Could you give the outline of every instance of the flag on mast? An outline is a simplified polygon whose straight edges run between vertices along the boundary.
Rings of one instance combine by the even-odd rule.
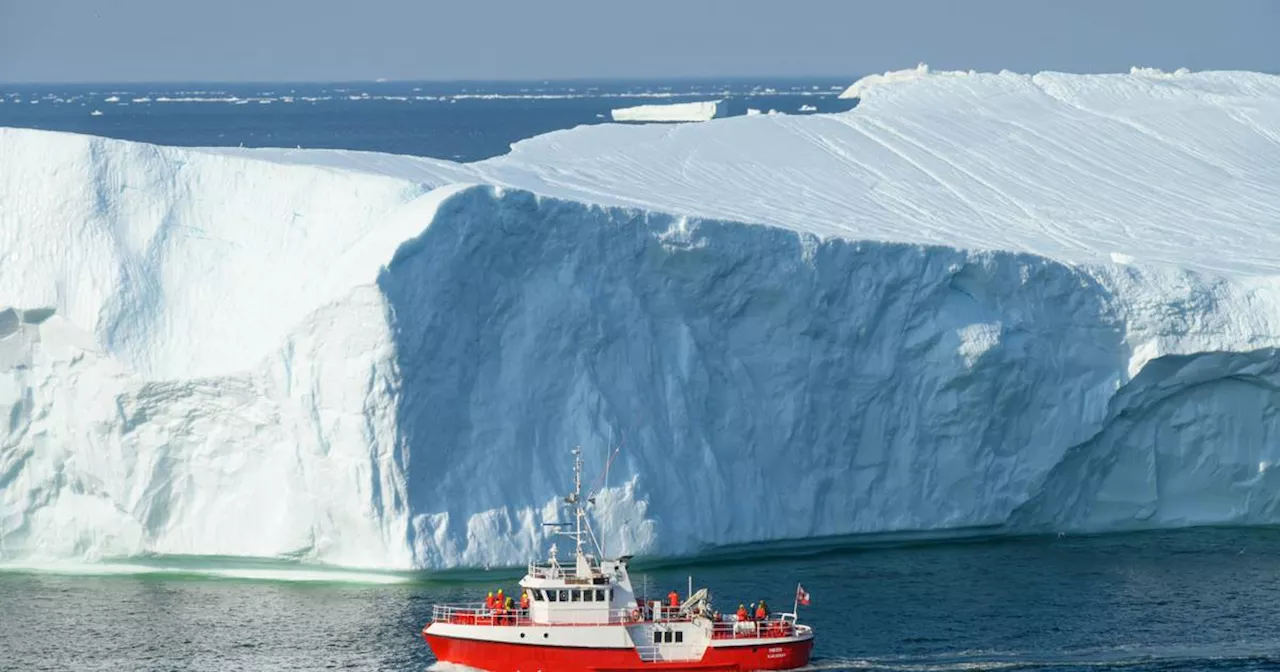
[[[810,596],[808,592],[804,590],[801,584],[797,584],[796,599],[797,604],[806,605],[807,607],[810,603]]]

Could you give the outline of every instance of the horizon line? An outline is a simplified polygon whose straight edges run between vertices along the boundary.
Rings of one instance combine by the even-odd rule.
[[[194,79],[46,80],[27,79],[9,80],[0,79],[0,86],[145,86],[198,84],[205,85],[267,85],[368,84],[517,84],[560,83],[695,82],[718,80],[738,81],[756,79],[777,81],[831,79],[853,83],[866,76],[915,69],[918,65],[905,68],[871,71],[853,75],[845,73],[775,74],[729,74],[590,76],[562,76],[523,78],[415,78],[295,79],[244,79],[198,78]],[[966,70],[929,66],[934,71],[966,71],[981,74],[998,74],[1005,71],[1023,74],[1053,73],[1087,75],[1096,74],[1129,74],[1133,68],[1149,68],[1169,73],[1184,69],[1191,73],[1240,72],[1280,76],[1280,70],[1271,70],[1240,68],[1212,68],[1196,69],[1181,67],[1172,69],[1149,65],[1132,65],[1122,69],[1094,70],[1067,70],[1044,68],[1033,71],[1021,71],[1006,67],[999,70],[970,68]]]
[[[78,86],[133,85],[210,84],[266,84],[271,85],[294,84],[403,84],[418,83],[441,84],[468,83],[501,84],[562,83],[600,83],[668,81],[675,82],[721,80],[769,79],[775,81],[829,79],[852,82],[864,75],[828,74],[771,75],[767,74],[650,76],[582,76],[518,78],[386,78],[330,79],[207,79],[73,80],[0,80],[0,86]]]

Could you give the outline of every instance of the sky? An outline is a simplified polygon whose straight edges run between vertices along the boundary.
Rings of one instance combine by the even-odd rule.
[[[678,78],[712,76],[857,76],[927,63],[935,69],[1095,72],[1127,71],[1130,66],[1280,71],[1280,0],[995,0],[978,2],[891,0],[0,0],[0,82],[297,81],[619,78]]]

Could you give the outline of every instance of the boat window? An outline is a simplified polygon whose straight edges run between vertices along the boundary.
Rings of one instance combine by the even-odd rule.
[[[612,595],[613,593],[612,588],[610,588],[606,590],[606,601],[612,601]]]
[[[587,602],[594,602],[594,590],[583,590],[583,600]]]
[[[669,631],[663,633],[664,635],[664,642],[668,643],[672,642],[672,633]]]
[[[682,643],[683,639],[683,631],[676,631],[674,634],[674,638],[675,643]]]
[[[655,630],[653,634],[654,636],[654,644],[658,644],[662,643],[662,633]]]
[[[547,591],[547,595],[548,601],[557,601],[557,596],[556,591],[552,590],[551,591]]]
[[[559,590],[559,601],[564,602],[569,601],[568,590]]]
[[[604,602],[609,601],[605,597],[605,591],[598,588],[595,592],[595,597],[596,601],[600,602]]]
[[[542,601],[545,599],[545,595],[541,589],[537,589],[532,592],[534,601]]]
[[[582,598],[581,597],[581,591],[576,589],[571,591],[571,600],[575,602],[580,602]]]

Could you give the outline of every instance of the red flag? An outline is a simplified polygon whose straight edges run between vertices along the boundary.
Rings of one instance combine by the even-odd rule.
[[[796,600],[798,603],[806,606],[810,604],[810,596],[808,592],[804,590],[802,586],[798,583],[797,587]]]

